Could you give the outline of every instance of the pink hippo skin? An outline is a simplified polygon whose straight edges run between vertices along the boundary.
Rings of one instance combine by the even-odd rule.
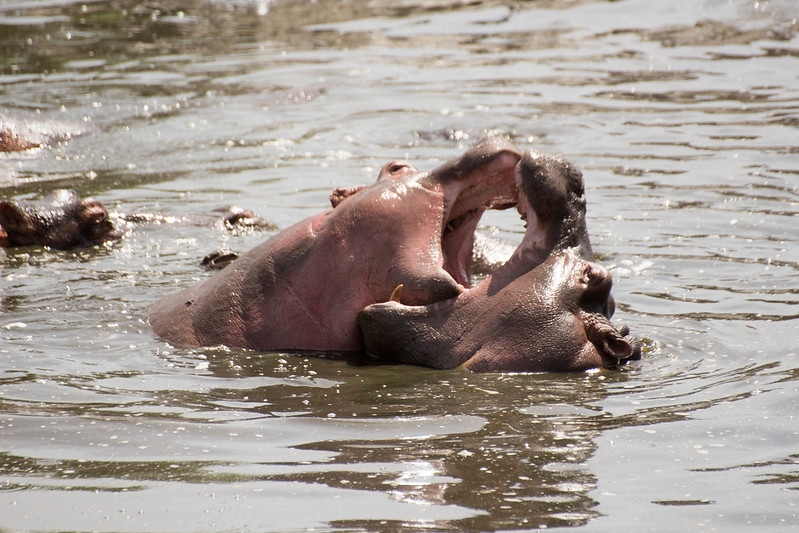
[[[115,229],[104,206],[94,198],[81,198],[72,191],[61,189],[52,192],[40,201],[16,203],[6,200],[0,201],[0,247],[39,245],[61,250],[116,240],[122,236]]]
[[[482,141],[461,156],[429,172],[421,172],[402,160],[385,165],[376,183],[356,190],[342,190],[336,207],[294,225],[242,256],[212,278],[154,303],[150,311],[150,323],[155,333],[172,344],[201,346],[224,345],[235,348],[352,351],[363,349],[356,321],[358,313],[367,305],[388,300],[395,286],[404,284],[406,302],[422,305],[455,296],[469,286],[469,267],[474,231],[483,212],[489,208],[508,208],[517,202],[513,171],[521,155],[508,141],[492,138]]]
[[[517,167],[516,180],[519,185],[517,208],[527,224],[526,234],[511,258],[482,283],[450,299],[416,307],[402,296],[368,307],[358,315],[367,352],[373,356],[394,361],[443,368],[463,367],[476,371],[573,371],[616,366],[627,360],[641,358],[637,340],[612,325],[609,319],[614,312],[610,273],[594,261],[585,221],[585,197],[581,173],[564,159],[527,151]]]

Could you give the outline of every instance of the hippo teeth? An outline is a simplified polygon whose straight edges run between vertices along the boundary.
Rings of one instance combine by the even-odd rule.
[[[392,292],[390,296],[389,301],[400,303],[401,296],[404,285],[403,284],[399,284]]]

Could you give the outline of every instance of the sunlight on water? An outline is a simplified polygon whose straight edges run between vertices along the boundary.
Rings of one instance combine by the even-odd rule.
[[[161,214],[121,224],[125,236],[115,244],[64,252],[30,247],[0,250],[0,527],[10,530],[195,531],[199,530],[492,531],[587,525],[593,531],[765,529],[797,524],[799,367],[795,338],[799,298],[797,124],[797,6],[791,0],[667,2],[542,0],[509,4],[448,0],[327,2],[226,0],[135,2],[0,1],[0,128],[9,123],[32,144],[29,150],[0,154],[1,198],[31,200],[59,187],[97,198],[116,215]],[[643,361],[619,370],[570,375],[536,374],[479,375],[297,355],[172,347],[154,337],[145,317],[152,301],[211,276],[199,261],[213,250],[247,251],[277,231],[268,227],[229,232],[216,209],[233,205],[252,210],[281,229],[328,207],[332,189],[373,182],[384,163],[401,157],[426,170],[458,155],[487,133],[508,136],[519,148],[564,154],[584,171],[591,238],[598,260],[612,272],[618,319],[644,340]],[[512,209],[484,217],[483,232],[517,243],[525,230]]]

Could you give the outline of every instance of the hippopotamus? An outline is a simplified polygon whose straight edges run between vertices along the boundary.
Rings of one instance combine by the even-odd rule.
[[[402,159],[386,164],[373,184],[342,193],[337,206],[291,226],[239,258],[207,280],[153,303],[148,317],[155,334],[176,345],[193,346],[223,345],[234,348],[273,350],[360,351],[364,348],[357,324],[358,312],[372,304],[388,300],[397,285],[405,286],[403,297],[408,304],[424,305],[454,297],[470,287],[469,269],[474,231],[485,209],[513,207],[517,195],[513,172],[522,154],[507,140],[488,137],[459,156],[430,171],[420,171]]]
[[[492,272],[506,261],[512,254],[515,248],[509,241],[477,231],[474,235],[474,239],[470,269],[470,275],[486,275]],[[224,269],[239,257],[239,253],[225,247],[209,253],[201,260],[201,266],[210,271]],[[334,190],[330,197],[331,204],[334,208],[347,197],[366,187],[358,186],[347,188],[339,187]],[[378,179],[384,179],[389,175],[385,168]],[[256,227],[264,227],[268,229],[276,229],[267,222],[266,225],[256,225]],[[401,162],[406,163],[409,170],[414,168],[409,163]],[[227,219],[225,223],[226,227],[230,227],[230,223]],[[248,224],[244,227],[252,227],[252,224]]]
[[[219,222],[225,229],[235,232],[250,229],[275,229],[272,224],[250,210],[233,206],[217,209],[211,215],[187,217],[178,217],[147,213],[109,213],[101,203],[93,198],[82,198],[71,190],[57,189],[38,201],[13,203],[9,200],[0,200],[0,248],[17,246],[38,245],[64,250],[118,240],[123,234],[115,228],[115,223],[149,223],[154,224],[177,223],[205,224]]]
[[[76,122],[70,122],[26,116],[10,116],[0,115],[0,152],[8,152],[23,151],[44,146],[52,146],[68,140],[73,137],[84,135],[89,131],[84,124]]]
[[[105,207],[98,201],[93,198],[82,198],[73,192],[65,189],[60,189],[52,192],[38,202],[25,202],[16,204],[7,200],[0,201],[0,247],[40,245],[63,250],[81,246],[85,246],[119,239],[121,235],[115,228]]]
[[[573,371],[616,366],[631,359],[640,358],[640,345],[624,327],[617,328],[609,321],[615,309],[610,292],[612,281],[608,270],[595,262],[586,225],[586,204],[582,174],[574,165],[559,157],[527,150],[517,166],[514,177],[519,189],[517,208],[526,223],[526,232],[521,243],[509,260],[481,283],[448,299],[420,306],[404,300],[399,286],[389,301],[368,306],[359,313],[358,321],[368,354],[382,359],[445,369],[460,367],[475,371]]]

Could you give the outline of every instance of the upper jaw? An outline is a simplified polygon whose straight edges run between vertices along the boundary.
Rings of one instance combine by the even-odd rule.
[[[520,152],[507,141],[500,139],[486,139],[454,162],[449,162],[432,171],[427,177],[440,184],[443,195],[443,208],[441,228],[441,266],[461,288],[469,288],[470,263],[475,230],[483,213],[488,209],[505,209],[516,205],[517,194],[514,178],[515,169],[521,156]]]

